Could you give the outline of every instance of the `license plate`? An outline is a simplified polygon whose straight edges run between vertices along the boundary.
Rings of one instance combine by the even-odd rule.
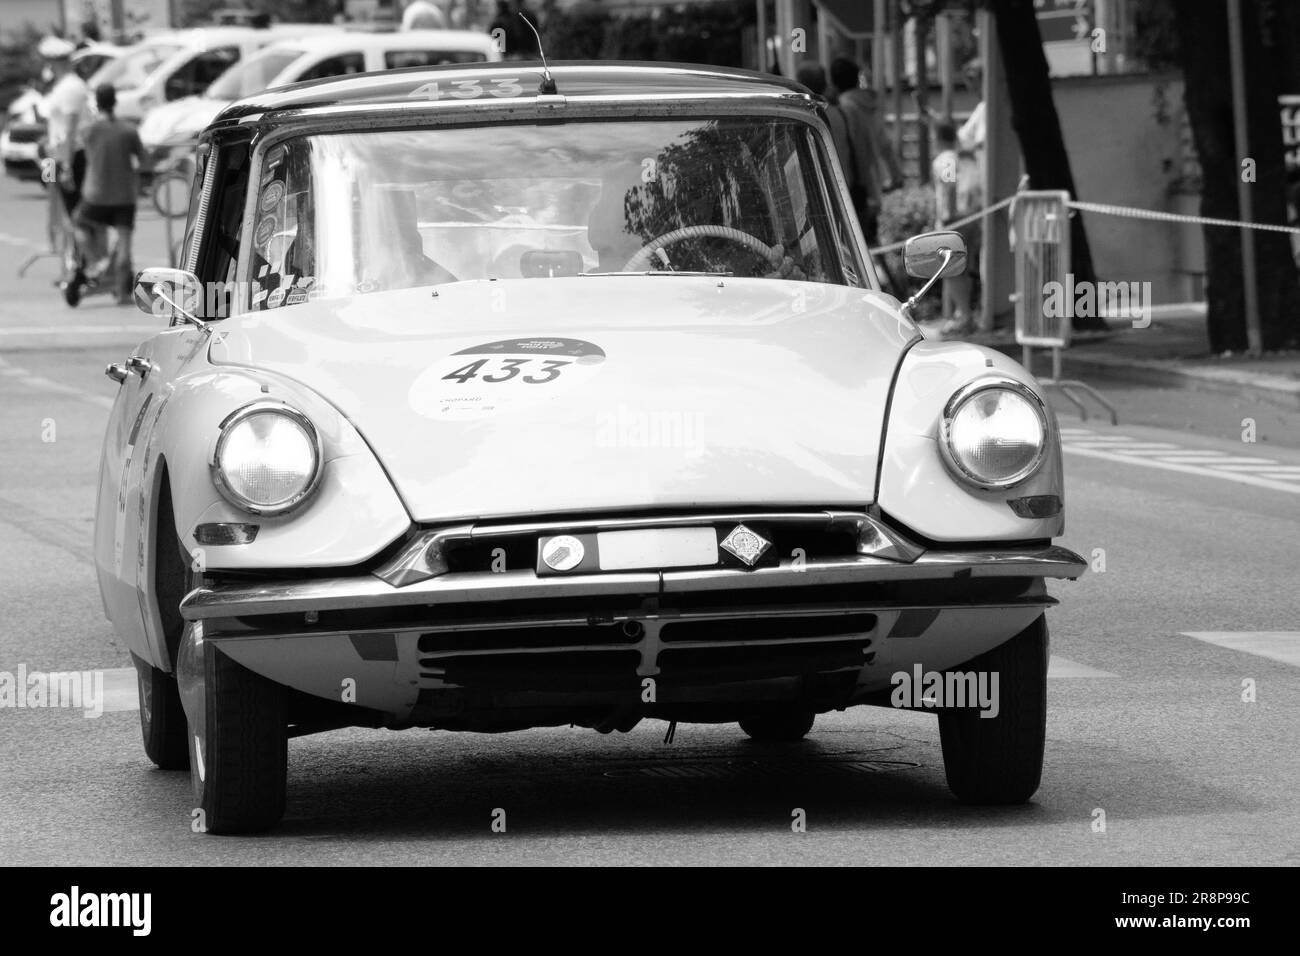
[[[601,532],[596,535],[600,570],[612,571],[704,566],[716,565],[718,561],[717,535],[711,527],[695,528],[672,528]]]

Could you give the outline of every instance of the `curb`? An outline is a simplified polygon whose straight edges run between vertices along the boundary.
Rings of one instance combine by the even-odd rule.
[[[1300,410],[1300,379],[1270,374],[1254,374],[1234,369],[1203,367],[1182,367],[1171,361],[1133,359],[1112,354],[1087,354],[1086,347],[1080,351],[1064,350],[1062,357],[1063,373],[1074,378],[1092,378],[1136,385],[1199,390],[1273,404],[1289,410]],[[1000,340],[979,342],[1020,361],[1021,349],[1014,341]],[[1038,356],[1034,366],[1040,372],[1044,372],[1046,359]]]
[[[1199,390],[1275,404],[1287,409],[1300,410],[1300,382],[1277,375],[1259,375],[1243,374],[1235,370],[1208,368],[1182,368],[1163,362],[1133,360],[1108,356],[1072,356],[1067,352],[1063,357],[1063,367],[1066,372],[1077,377],[1086,376],[1135,384]]]

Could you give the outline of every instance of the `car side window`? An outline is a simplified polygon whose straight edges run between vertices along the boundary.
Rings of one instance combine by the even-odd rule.
[[[393,69],[479,62],[484,62],[486,58],[482,53],[468,51],[409,50],[393,50],[384,55],[385,68]]]
[[[214,80],[239,59],[240,54],[239,47],[227,46],[205,51],[192,58],[172,75],[167,81],[165,87],[165,98],[171,100],[199,94],[209,86]]]
[[[299,81],[304,81],[332,77],[361,72],[365,71],[364,55],[360,52],[350,52],[322,60],[299,77]]]

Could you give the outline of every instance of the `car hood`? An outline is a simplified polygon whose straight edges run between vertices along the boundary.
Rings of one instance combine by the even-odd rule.
[[[896,366],[917,331],[882,294],[837,286],[777,280],[673,276],[608,276],[459,282],[430,288],[317,300],[223,320],[209,352],[212,363],[262,368],[299,381],[331,402],[352,422],[374,450],[414,519],[424,521],[635,509],[728,506],[863,506],[873,500],[885,413]]]
[[[197,96],[191,96],[158,105],[146,113],[139,128],[139,135],[146,147],[152,148],[178,140],[197,139],[199,133],[230,101]]]

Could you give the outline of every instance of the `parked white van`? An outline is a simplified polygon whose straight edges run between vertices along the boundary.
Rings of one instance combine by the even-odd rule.
[[[390,33],[342,32],[280,39],[227,70],[199,96],[188,97],[153,108],[140,126],[140,136],[156,167],[163,164],[172,153],[192,150],[200,131],[229,103],[260,92],[298,82],[364,72],[501,60],[501,55],[489,34],[460,30],[425,30]]]

